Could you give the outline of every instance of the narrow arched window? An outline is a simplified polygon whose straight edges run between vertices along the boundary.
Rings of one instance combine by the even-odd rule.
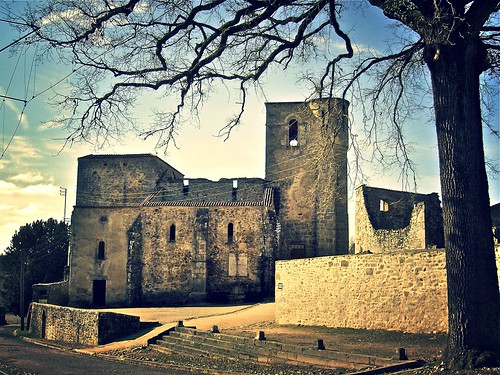
[[[105,243],[104,241],[100,241],[98,245],[97,259],[100,260],[106,259],[105,258]]]
[[[232,243],[234,239],[234,227],[233,223],[229,223],[227,229],[227,241],[228,243]]]
[[[170,226],[169,241],[171,242],[175,242],[176,238],[176,229],[175,224],[173,224]]]
[[[293,147],[296,146],[298,146],[298,123],[296,119],[291,119],[289,122],[289,145]]]

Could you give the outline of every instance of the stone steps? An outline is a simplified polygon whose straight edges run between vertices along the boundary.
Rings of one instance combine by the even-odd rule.
[[[317,349],[322,346],[322,342],[318,342],[318,347],[310,348],[266,340],[263,332],[259,332],[259,334],[255,339],[244,337],[223,334],[216,332],[199,331],[194,328],[179,326],[174,328],[157,340],[155,344],[149,345],[154,349],[166,353],[174,352],[186,355],[207,355],[272,364],[277,363],[295,364],[327,368],[342,368],[358,370],[370,368],[374,369],[387,368],[417,367],[417,361],[397,360],[352,353],[346,353],[324,349]]]

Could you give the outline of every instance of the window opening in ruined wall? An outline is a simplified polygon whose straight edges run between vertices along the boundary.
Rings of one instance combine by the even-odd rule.
[[[289,133],[289,144],[292,148],[298,146],[298,123],[296,119],[291,119],[289,122],[289,129],[288,127]]]
[[[229,256],[228,276],[232,276],[247,277],[248,275],[248,259],[247,254],[241,254],[230,253]]]
[[[234,227],[233,223],[229,223],[227,227],[227,243],[233,243],[234,237]]]
[[[104,241],[100,241],[98,245],[97,259],[100,260],[104,260],[105,258],[105,243]]]
[[[235,178],[232,182],[232,199],[235,200],[236,200],[237,196],[238,186],[238,180],[236,179]]]
[[[387,201],[381,200],[380,201],[380,211],[383,212],[388,212],[389,210],[389,203]]]
[[[176,228],[175,224],[171,224],[170,228],[169,237],[169,242],[175,242],[176,240]]]

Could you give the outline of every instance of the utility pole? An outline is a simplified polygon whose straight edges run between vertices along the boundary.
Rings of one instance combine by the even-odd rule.
[[[60,187],[60,195],[63,196],[64,196],[64,207],[63,222],[66,223],[66,206],[67,192],[67,188]]]
[[[24,331],[24,322],[25,312],[24,310],[25,296],[24,289],[25,279],[24,262],[25,264],[24,254],[22,254],[21,257],[20,281],[20,309],[21,327],[21,331]]]

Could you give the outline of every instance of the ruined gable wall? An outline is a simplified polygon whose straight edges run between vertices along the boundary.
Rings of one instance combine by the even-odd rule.
[[[366,329],[382,329],[416,333],[447,332],[447,300],[445,258],[444,250],[428,250],[426,251],[403,251],[384,254],[371,254],[351,255],[284,261],[277,262],[275,299],[276,303],[276,321],[280,324],[295,324]],[[497,271],[500,268],[500,250],[496,250]]]
[[[108,206],[140,204],[150,194],[154,192],[160,179],[182,178],[182,174],[174,169],[157,157],[152,155],[90,155],[78,159],[77,193],[76,206]]]
[[[433,248],[443,248],[443,228],[440,204],[437,194],[419,194],[375,188],[365,186],[361,186],[356,189],[356,224],[355,253],[370,251],[374,253],[402,250]],[[385,211],[381,209],[381,201],[386,202],[387,206]]]

